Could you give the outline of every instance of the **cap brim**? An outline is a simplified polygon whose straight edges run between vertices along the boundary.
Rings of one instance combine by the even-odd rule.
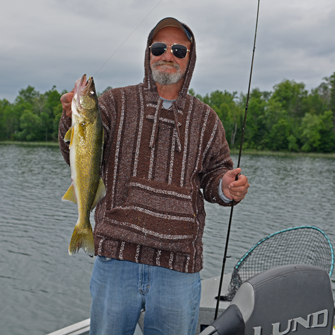
[[[174,18],[170,17],[162,19],[158,24],[157,24],[152,33],[151,40],[152,40],[157,33],[162,29],[166,27],[175,27],[183,31],[189,40],[192,42],[192,36],[178,20]]]

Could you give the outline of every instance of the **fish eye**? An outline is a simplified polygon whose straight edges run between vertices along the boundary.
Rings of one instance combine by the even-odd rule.
[[[91,91],[90,92],[91,95],[95,95],[95,93],[93,90]]]

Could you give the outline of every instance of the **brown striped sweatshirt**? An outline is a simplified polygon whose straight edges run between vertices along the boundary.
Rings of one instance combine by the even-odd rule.
[[[223,126],[217,115],[210,107],[187,93],[194,68],[196,57],[194,35],[188,67],[184,79],[184,85],[177,98],[169,109],[164,108],[152,78],[149,62],[149,39],[145,56],[145,74],[144,83],[126,87],[109,90],[98,99],[105,132],[105,141],[101,172],[107,191],[106,197],[98,203],[95,213],[94,241],[96,255],[169,268],[181,272],[199,272],[203,266],[203,252],[202,239],[205,221],[204,199],[225,206],[232,205],[221,201],[218,192],[219,182],[225,172],[233,168]],[[60,148],[65,160],[69,165],[69,149],[63,138],[71,125],[71,120],[63,112],[59,129]]]

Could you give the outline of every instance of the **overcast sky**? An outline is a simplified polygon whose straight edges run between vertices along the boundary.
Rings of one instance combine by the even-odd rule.
[[[198,93],[203,94],[217,90],[247,92],[257,9],[257,0],[96,0],[15,0],[9,1],[1,0],[0,25],[0,99],[14,100],[20,89],[32,84],[41,94],[55,86],[59,91],[72,89],[76,80],[84,73],[95,78],[97,90],[101,92],[108,86],[116,87],[137,84],[143,80],[144,49],[149,31],[163,17],[172,16],[187,24],[193,30],[197,44],[197,62],[191,86]],[[258,87],[262,90],[271,90],[274,85],[285,79],[304,82],[309,90],[320,85],[322,78],[335,72],[335,0],[261,0],[252,87]],[[112,58],[103,66],[113,53]]]

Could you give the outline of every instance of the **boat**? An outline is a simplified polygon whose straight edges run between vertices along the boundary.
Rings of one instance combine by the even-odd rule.
[[[233,300],[231,304],[229,301],[220,301],[219,308],[219,313],[220,317],[213,323],[216,304],[217,289],[220,281],[219,277],[210,278],[202,280],[202,290],[198,324],[196,334],[207,335],[211,334],[213,328],[212,324],[218,323],[230,309],[230,305],[235,301]],[[48,334],[49,335],[89,335],[90,323],[90,318]],[[307,265],[292,265],[281,267],[269,270],[271,276],[276,278],[283,277],[281,272],[291,270],[295,267],[300,269],[300,271],[305,271],[310,270],[311,266]],[[321,333],[319,332],[324,328],[319,328],[313,332],[312,323],[317,324],[308,315],[299,315],[300,319],[296,318],[299,321],[304,322],[300,320],[308,320],[310,327],[304,332],[294,332],[291,334],[310,334],[312,335]],[[319,292],[327,297],[328,297],[328,304],[331,299],[332,308],[328,316],[329,316],[329,320],[334,320],[334,303],[331,288],[329,293],[330,282],[329,282],[328,292]],[[222,292],[223,296],[228,293],[228,289],[231,278],[231,274],[228,274],[223,277]],[[135,330],[134,335],[143,335],[143,321],[145,311],[142,312]],[[255,327],[256,329],[253,335],[269,335],[261,332],[260,328]],[[332,331],[327,333],[329,335],[335,335],[335,329],[332,327]],[[260,273],[260,280],[264,280],[264,273]],[[288,334],[291,332],[280,332],[276,334]],[[312,314],[319,311],[312,308]],[[214,332],[213,335],[221,335],[221,333]],[[233,335],[235,333],[226,333],[229,335]],[[317,272],[321,270],[315,267]],[[325,283],[320,282],[323,288],[324,284]],[[294,318],[291,324],[294,325]],[[307,302],[302,301],[302,305]],[[287,305],[283,307],[287,310]],[[311,276],[310,272],[307,276]],[[329,276],[325,273],[329,280]],[[327,280],[325,276],[323,280]],[[227,324],[227,323],[224,319],[224,323]],[[299,326],[302,328],[301,323]]]
[[[198,322],[196,335],[282,335],[291,333],[291,329],[297,335],[335,335],[334,325],[334,301],[330,277],[334,267],[334,253],[332,245],[327,235],[319,228],[312,226],[299,226],[278,231],[263,238],[242,256],[235,266],[232,273],[224,275],[222,281],[219,304],[217,298],[221,278],[217,277],[202,280],[201,296]],[[47,335],[89,335],[90,319],[82,321]],[[143,335],[143,325],[145,310],[140,315],[134,335]],[[229,324],[229,331],[225,330]],[[255,329],[250,331],[247,327]],[[220,316],[215,320],[216,315]],[[236,327],[236,331],[231,331]]]

